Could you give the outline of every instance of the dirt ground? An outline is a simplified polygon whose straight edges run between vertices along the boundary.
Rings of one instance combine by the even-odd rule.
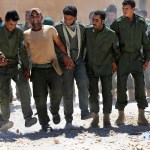
[[[56,125],[50,120],[50,124],[54,131],[47,133],[39,132],[40,128],[39,123],[27,129],[24,125],[24,121],[21,110],[20,103],[18,100],[13,102],[11,105],[11,116],[10,120],[14,122],[14,126],[10,130],[6,132],[0,133],[0,150],[59,150],[116,150],[150,150],[150,138],[145,140],[144,136],[150,135],[150,127],[138,126],[137,123],[137,105],[135,101],[130,101],[127,106],[125,110],[126,118],[126,124],[118,127],[114,123],[117,118],[117,111],[114,107],[115,102],[114,100],[112,113],[111,118],[112,127],[108,128],[103,128],[102,115],[102,105],[100,102],[100,122],[98,128],[94,128],[90,127],[91,119],[84,121],[80,120],[80,112],[78,104],[78,98],[74,103],[74,118],[73,123],[77,128],[74,130],[64,130],[65,122],[63,111],[63,107],[62,104],[60,110],[61,120],[60,124]],[[150,106],[145,110],[146,116],[150,123]],[[36,112],[34,102],[32,98],[32,107],[35,114]],[[52,118],[51,114],[49,113],[50,118]],[[150,104],[150,99],[148,101]],[[49,102],[48,105],[49,108]]]

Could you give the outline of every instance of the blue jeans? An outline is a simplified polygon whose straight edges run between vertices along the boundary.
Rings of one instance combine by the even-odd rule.
[[[81,116],[89,112],[88,107],[88,95],[89,81],[86,72],[86,70],[84,62],[81,60],[77,62],[74,68],[70,70],[63,68],[63,94],[64,106],[64,110],[65,118],[67,122],[71,122],[73,119],[72,115],[73,113],[73,90],[74,80],[75,78],[78,89],[79,101],[79,106],[81,110]]]

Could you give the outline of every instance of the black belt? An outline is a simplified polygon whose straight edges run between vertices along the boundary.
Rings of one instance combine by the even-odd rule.
[[[52,67],[52,64],[50,63],[46,64],[32,64],[32,68],[36,68],[47,69]]]

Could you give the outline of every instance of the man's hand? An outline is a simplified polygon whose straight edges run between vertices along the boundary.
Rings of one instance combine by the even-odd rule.
[[[30,70],[23,66],[22,67],[23,73],[26,80],[28,81],[30,78]]]
[[[7,59],[4,54],[0,54],[0,66],[6,66],[8,64]]]
[[[66,69],[71,69],[75,66],[73,60],[69,57],[67,55],[64,59],[64,63],[66,67]]]
[[[117,66],[116,63],[113,62],[112,65],[112,71],[114,74],[117,70]]]
[[[24,73],[24,75],[27,81],[30,79],[30,70],[25,70]]]
[[[143,67],[144,71],[146,71],[148,67],[149,62],[148,61],[144,61]]]

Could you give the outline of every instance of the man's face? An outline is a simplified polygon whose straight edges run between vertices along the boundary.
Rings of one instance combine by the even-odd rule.
[[[76,17],[69,15],[64,15],[64,22],[67,26],[71,26],[73,23],[74,25],[74,23],[76,19]]]
[[[116,13],[112,12],[107,12],[107,19],[111,22],[113,22],[116,18],[117,17]]]
[[[13,31],[16,26],[18,21],[13,21],[11,18],[9,21],[5,21],[5,25],[7,29],[11,32]]]
[[[32,11],[32,12],[29,19],[30,19],[31,24],[33,28],[36,27],[36,28],[41,27],[43,18],[41,14],[40,14],[36,11]]]
[[[135,8],[133,8],[129,5],[123,5],[122,10],[125,17],[132,18],[135,10]]]
[[[94,29],[101,30],[103,28],[104,20],[101,19],[99,15],[94,15],[93,18],[93,25]]]

